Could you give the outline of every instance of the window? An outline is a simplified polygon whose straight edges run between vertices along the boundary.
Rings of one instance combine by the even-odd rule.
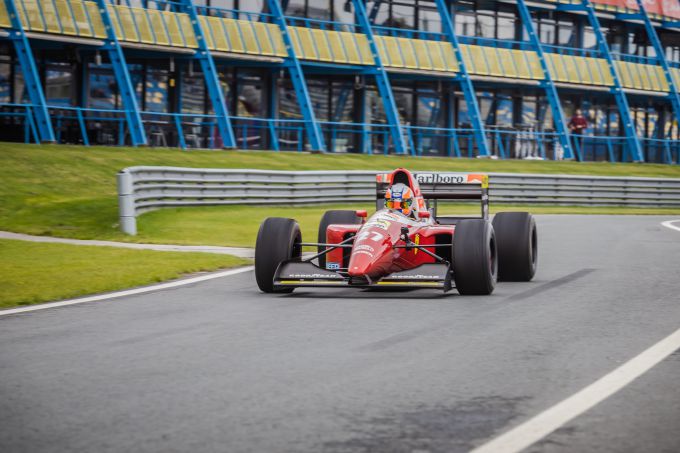
[[[0,102],[7,103],[11,102],[11,61],[8,59],[0,59]]]
[[[516,18],[514,13],[508,12],[499,11],[496,18],[497,22],[497,34],[495,38],[505,40],[515,40],[516,26]]]

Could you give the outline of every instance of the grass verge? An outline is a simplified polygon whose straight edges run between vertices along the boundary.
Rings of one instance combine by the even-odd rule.
[[[144,149],[50,145],[28,145],[0,142],[0,229],[31,234],[84,239],[103,239],[123,241],[167,242],[201,244],[207,243],[237,245],[250,245],[261,219],[266,216],[298,217],[304,226],[309,221],[317,222],[323,209],[315,208],[218,208],[170,210],[147,214],[140,218],[140,237],[129,237],[119,232],[115,174],[122,168],[137,165],[160,165],[217,168],[253,168],[286,170],[341,169],[389,169],[401,166],[416,170],[542,173],[617,175],[661,177],[680,177],[680,166],[664,165],[518,161],[497,161],[473,159],[415,158],[398,156],[320,155],[292,153],[218,151],[184,151],[165,149]],[[551,212],[570,213],[651,213],[666,214],[668,210],[601,209],[560,207]],[[234,241],[237,234],[243,235],[243,241]],[[532,208],[531,212],[546,212],[541,208]],[[230,211],[241,216],[235,219],[229,216]]]
[[[319,220],[327,209],[367,209],[370,214],[375,207],[367,203],[362,205],[291,207],[257,207],[245,206],[190,208],[176,208],[154,211],[141,216],[138,223],[139,233],[135,240],[143,242],[174,243],[191,245],[212,244],[216,245],[253,247],[260,223],[267,217],[286,217],[296,219],[300,225],[305,240],[316,241]],[[541,214],[656,214],[680,215],[680,209],[617,208],[613,207],[599,208],[578,208],[566,206],[530,206],[496,205],[491,207],[491,212],[518,210]],[[479,215],[479,207],[470,205],[449,204],[440,207],[439,214]]]
[[[19,305],[27,305],[146,285],[176,278],[184,274],[208,271],[248,264],[249,261],[227,255],[120,249],[109,247],[84,246],[61,244],[36,243],[12,240],[0,240],[0,308],[8,308]]]

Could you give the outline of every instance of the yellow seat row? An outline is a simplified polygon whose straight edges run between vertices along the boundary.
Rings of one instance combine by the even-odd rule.
[[[373,65],[374,61],[371,54],[366,35],[354,33],[329,30],[313,29],[302,27],[289,27],[290,35],[294,51],[298,58],[306,60],[331,62],[345,64]]]
[[[268,23],[204,16],[199,17],[208,47],[212,50],[218,51],[283,57],[288,55],[279,29],[277,25]]]
[[[383,65],[390,68],[396,68],[418,70],[426,70],[446,72],[458,72],[458,63],[452,45],[447,42],[428,40],[413,39],[385,36],[376,36],[376,43]]]
[[[616,63],[621,83],[623,87],[649,91],[669,91],[668,83],[663,73],[663,69],[659,66],[631,63],[627,62],[617,61]]]
[[[6,6],[4,1],[0,1],[0,27],[9,28],[11,27],[11,22],[7,11]]]
[[[52,33],[93,38],[104,38],[105,34],[103,25],[96,3],[90,1],[74,0],[14,0],[19,17],[26,31],[46,33]],[[8,27],[10,23],[4,2],[0,2],[0,25],[6,23]]]
[[[461,52],[467,68],[470,74],[476,75],[539,80],[543,78],[543,73],[541,69],[539,60],[535,52],[496,48],[473,45],[461,45]]]

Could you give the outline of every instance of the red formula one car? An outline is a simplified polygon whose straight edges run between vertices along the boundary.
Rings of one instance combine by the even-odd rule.
[[[319,227],[318,243],[304,243],[296,220],[283,218],[267,218],[260,227],[255,249],[255,272],[258,287],[266,293],[287,293],[298,287],[355,287],[359,288],[386,287],[397,289],[412,288],[435,288],[447,291],[454,287],[463,295],[487,295],[493,292],[497,280],[528,281],[534,277],[537,264],[537,235],[535,222],[531,214],[524,212],[497,213],[489,222],[488,197],[488,176],[479,174],[422,173],[414,174],[400,168],[391,173],[376,175],[376,212],[368,220],[366,211],[329,211],[324,214]],[[437,216],[437,200],[471,200],[481,200],[481,216],[477,218]],[[319,252],[312,256],[302,258],[303,246],[315,246]]]

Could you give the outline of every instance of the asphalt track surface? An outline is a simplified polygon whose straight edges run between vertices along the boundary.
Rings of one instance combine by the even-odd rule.
[[[0,317],[0,452],[447,452],[466,451],[481,445],[579,391],[680,327],[680,233],[659,225],[666,217],[539,216],[539,272],[531,283],[500,283],[492,297],[469,297],[422,290],[405,293],[306,289],[282,297],[259,294],[251,272],[136,296]],[[628,386],[527,449],[532,452],[680,452],[680,351],[676,351]]]

